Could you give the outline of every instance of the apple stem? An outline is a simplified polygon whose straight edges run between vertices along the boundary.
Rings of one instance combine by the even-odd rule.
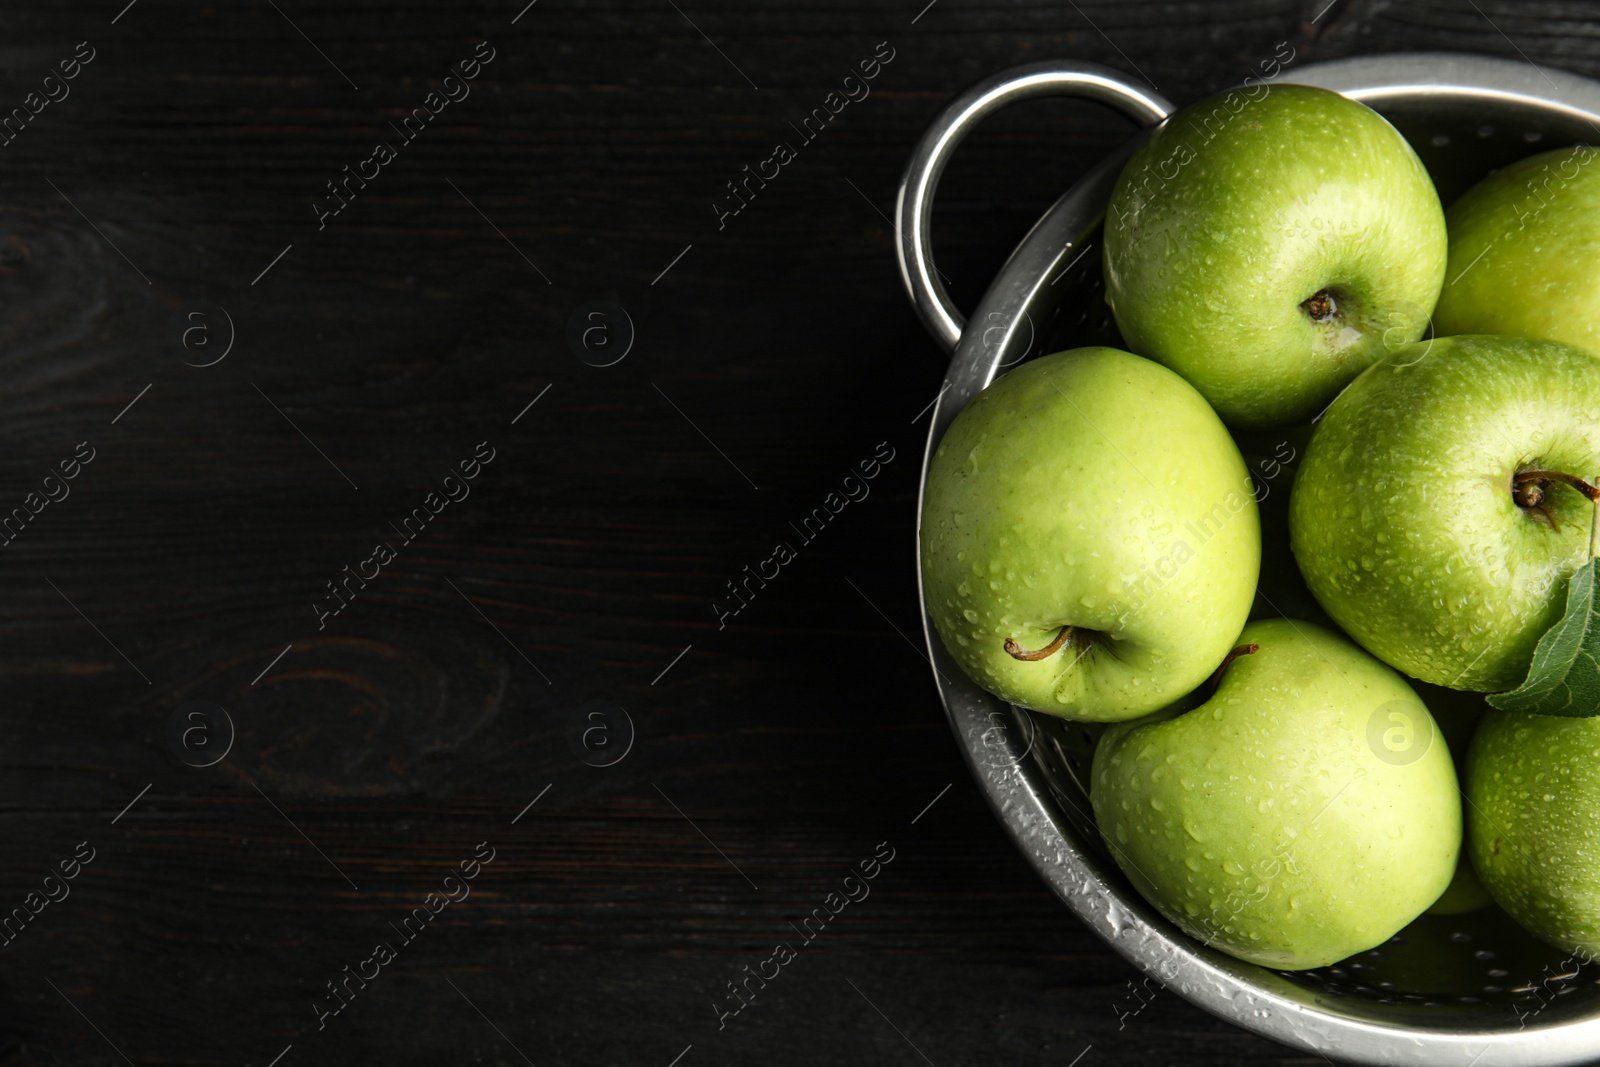
[[[1512,494],[1514,500],[1520,507],[1545,509],[1543,505],[1546,490],[1551,482],[1562,483],[1582,493],[1592,502],[1600,503],[1600,488],[1564,471],[1542,470],[1519,471],[1512,477]]]
[[[1255,642],[1232,649],[1215,671],[1211,679],[1211,683],[1214,687],[1220,684],[1222,676],[1228,667],[1239,657],[1257,652],[1260,646]]]
[[[1055,638],[1043,648],[1034,651],[1024,650],[1014,638],[1007,638],[1003,646],[1005,651],[1015,659],[1029,662],[1043,660],[1059,651],[1072,636],[1072,626],[1062,626]]]
[[[1596,500],[1595,512],[1591,524],[1591,532],[1590,553],[1591,557],[1600,557],[1600,500]],[[1600,483],[1600,478],[1597,478],[1597,483]]]
[[[1333,294],[1329,289],[1324,288],[1319,290],[1302,302],[1301,306],[1314,322],[1325,322],[1334,317],[1338,312],[1338,306]]]

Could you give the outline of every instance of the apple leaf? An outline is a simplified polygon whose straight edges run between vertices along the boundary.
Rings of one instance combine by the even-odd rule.
[[[1600,715],[1600,607],[1596,601],[1598,559],[1592,559],[1570,578],[1564,615],[1537,643],[1526,680],[1515,690],[1486,696],[1488,703],[1496,708],[1567,717],[1592,717]]]

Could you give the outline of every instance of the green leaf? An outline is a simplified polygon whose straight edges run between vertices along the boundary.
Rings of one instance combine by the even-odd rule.
[[[1561,619],[1541,638],[1535,650],[1526,680],[1517,689],[1487,696],[1488,703],[1496,708],[1567,717],[1592,717],[1600,715],[1600,607],[1596,603],[1598,559],[1593,559],[1570,578],[1565,610]]]

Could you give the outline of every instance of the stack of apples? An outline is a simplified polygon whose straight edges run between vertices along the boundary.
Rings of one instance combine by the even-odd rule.
[[[1539,153],[1491,174],[1445,210],[1427,171],[1403,136],[1374,110],[1328,90],[1281,84],[1194,105],[1158,126],[1129,160],[1108,206],[1102,246],[1107,299],[1126,349],[1090,346],[1039,357],[999,377],[958,415],[936,449],[925,489],[919,536],[926,606],[945,648],[975,683],[1015,705],[1077,721],[1108,723],[1096,747],[1089,792],[1102,839],[1133,886],[1173,923],[1208,947],[1286,971],[1323,966],[1383,943],[1421,914],[1498,906],[1535,935],[1589,960],[1600,953],[1600,617],[1595,600],[1600,451],[1600,168],[1584,145]],[[1266,503],[1244,455],[1267,450],[1298,458],[1285,510]]]

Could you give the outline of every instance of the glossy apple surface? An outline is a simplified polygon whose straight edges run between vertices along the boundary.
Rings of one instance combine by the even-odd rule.
[[[1254,427],[1310,420],[1371,362],[1424,334],[1444,277],[1447,245],[1443,211],[1430,178],[1408,143],[1385,119],[1364,105],[1327,90],[1295,85],[1260,85],[1223,94],[1179,111],[1158,127],[1127,163],[1108,206],[1104,240],[1107,299],[1129,349],[1164,363],[1193,383],[1231,427]]]
[[[1114,725],[1101,738],[1093,763],[1091,798],[1101,834],[1130,882],[1167,918],[1198,940],[1250,962],[1285,970],[1323,966],[1382,943],[1431,905],[1452,881],[1461,839],[1460,802],[1452,759],[1426,708],[1401,676],[1332,631],[1304,622],[1277,619],[1251,622],[1239,638],[1260,648],[1229,663],[1213,696],[1190,711]]]
[[[1468,841],[1473,861],[1485,887],[1501,907],[1531,933],[1568,951],[1600,956],[1600,718],[1568,718],[1492,709],[1481,723],[1468,757],[1466,786]]]
[[[1298,470],[1290,502],[1290,544],[1307,584],[1330,617],[1367,650],[1414,678],[1458,689],[1503,692],[1523,682],[1539,637],[1561,616],[1569,577],[1588,557],[1594,507],[1582,492],[1554,481],[1544,485],[1539,507],[1522,506],[1515,480],[1535,471],[1557,471],[1590,480],[1600,473],[1600,360],[1581,350],[1549,342],[1498,336],[1470,336],[1419,342],[1374,365],[1344,391],[1319,423]]]
[[[1259,522],[1250,478],[1232,438],[1201,396],[1177,375],[1154,362],[1114,349],[1084,347],[1027,362],[990,385],[959,414],[937,447],[925,486],[919,533],[925,604],[945,647],[975,682],[1004,699],[1031,709],[1085,721],[1116,721],[1152,712],[1201,684],[1231,648],[1251,606],[1260,560]]]
[[[1600,173],[1600,149],[1579,146],[1543,153],[1505,167],[1463,194],[1448,210],[1449,258],[1445,285],[1434,314],[1438,335],[1490,333],[1533,337],[1562,342],[1600,353]]]

